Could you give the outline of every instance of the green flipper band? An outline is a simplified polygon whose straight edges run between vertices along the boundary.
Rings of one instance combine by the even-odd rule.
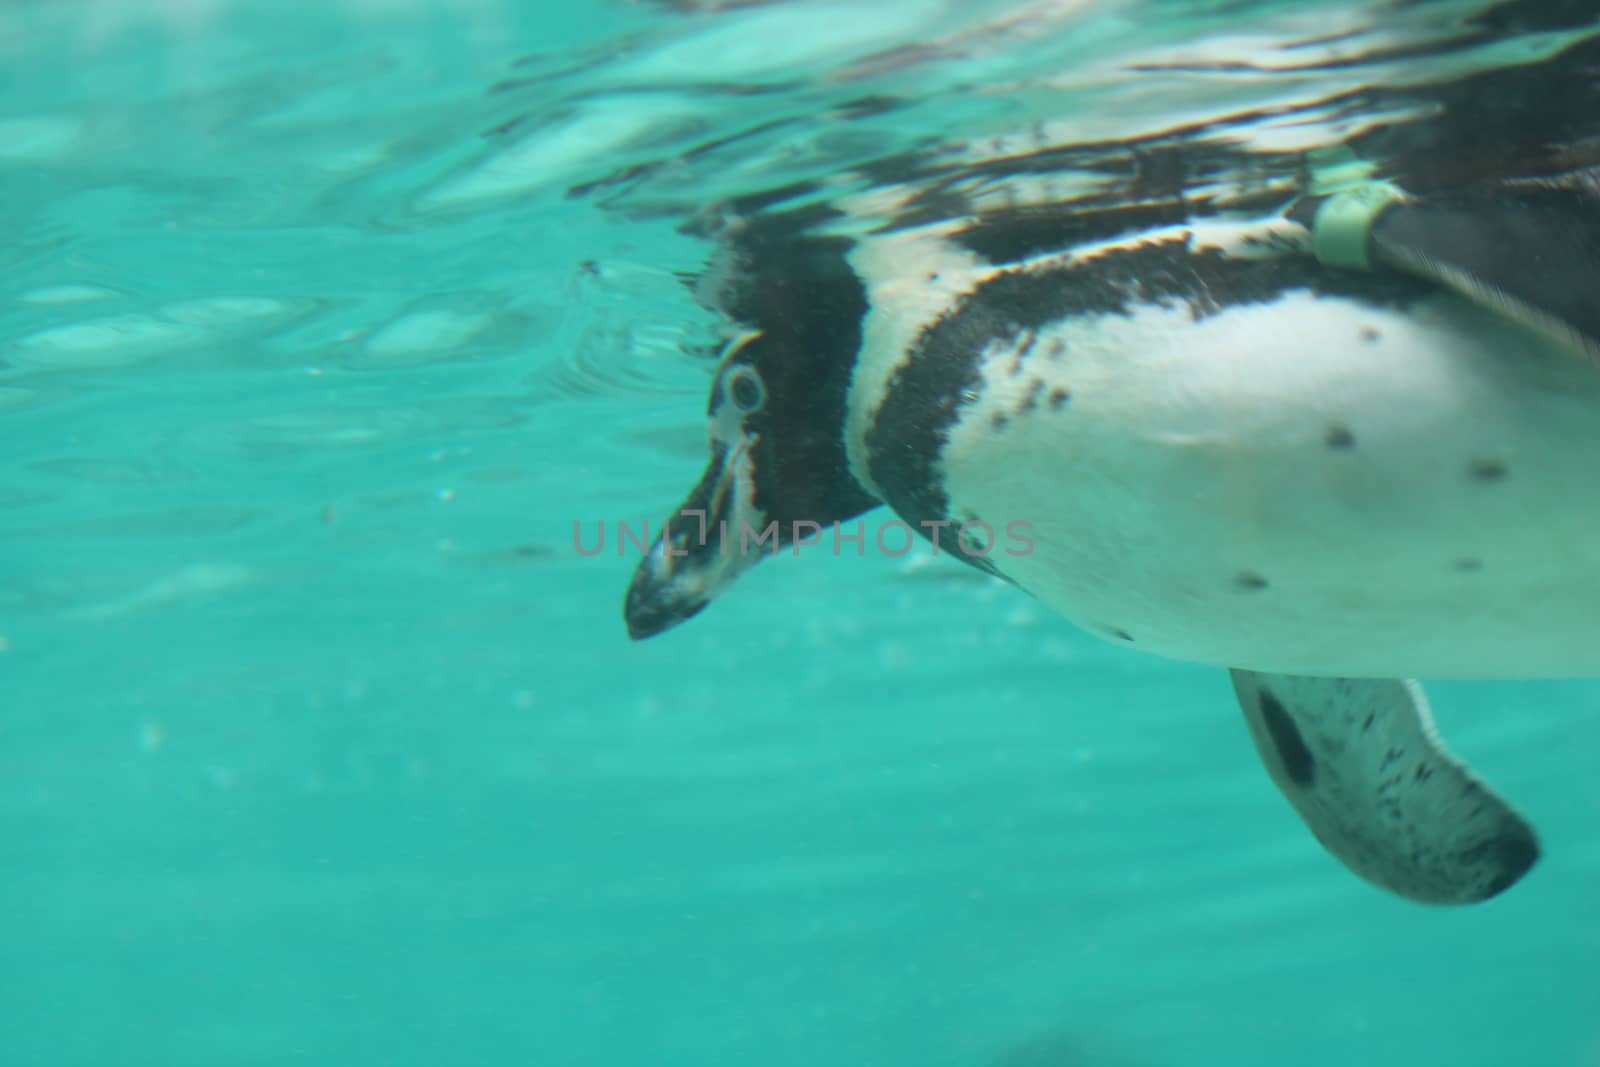
[[[1314,253],[1319,262],[1326,266],[1365,270],[1372,269],[1368,251],[1370,233],[1377,220],[1388,207],[1409,198],[1403,190],[1388,182],[1375,181],[1363,183],[1331,196],[1318,207],[1312,228]]]

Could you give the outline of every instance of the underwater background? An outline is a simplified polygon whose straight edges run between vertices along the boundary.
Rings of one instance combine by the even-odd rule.
[[[1429,685],[1443,734],[1539,826],[1546,856],[1522,884],[1480,907],[1424,909],[1366,886],[1320,849],[1261,769],[1223,670],[1161,661],[1080,633],[1015,590],[941,559],[816,551],[757,567],[696,623],[648,644],[628,642],[619,609],[638,552],[615,535],[666,516],[703,464],[705,346],[716,325],[685,285],[709,251],[682,223],[720,201],[847,175],[868,182],[1068,144],[1109,159],[1182,131],[1218,132],[1208,181],[1364,137],[1398,139],[1452,102],[1483,123],[1410,148],[1440,167],[1531,150],[1506,132],[1533,128],[1540,145],[1593,145],[1600,119],[1581,90],[1599,68],[1592,3],[860,0],[761,4],[376,0],[7,0],[0,11],[0,1066],[342,1065],[1169,1067],[1173,1065],[1600,1065],[1600,684],[1576,680]]]

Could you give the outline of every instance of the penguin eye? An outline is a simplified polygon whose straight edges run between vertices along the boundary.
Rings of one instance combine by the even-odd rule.
[[[725,385],[726,396],[741,413],[750,414],[759,411],[766,401],[766,391],[759,374],[752,368],[744,366],[736,369],[730,374]]]

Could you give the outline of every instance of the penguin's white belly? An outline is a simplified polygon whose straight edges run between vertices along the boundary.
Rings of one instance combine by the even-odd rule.
[[[1163,656],[1264,671],[1337,676],[1556,677],[1600,674],[1600,369],[1517,326],[1448,296],[1398,312],[1296,292],[1268,304],[1236,306],[1196,322],[1182,306],[1074,320],[1042,330],[1034,350],[1063,342],[1057,359],[989,359],[979,399],[965,409],[943,454],[945,488],[956,520],[975,515],[1001,532],[990,558],[1019,585],[1091,632]],[[1018,522],[1032,549],[1002,531]],[[1060,389],[1071,398],[1042,404]]]

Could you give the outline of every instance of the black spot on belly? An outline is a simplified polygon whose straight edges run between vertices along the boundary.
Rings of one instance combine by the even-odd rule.
[[[1043,391],[1045,384],[1044,379],[1035,378],[1030,382],[1022,400],[1015,411],[1019,416],[1034,411],[1038,406],[1039,395]]]
[[[1021,374],[1025,361],[1031,353],[1037,341],[1037,331],[1028,329],[1022,336],[1019,344],[1013,356],[1009,370],[1009,374],[1014,377]]]
[[[1048,395],[1048,401],[1049,405],[1052,410],[1060,410],[1070,399],[1071,394],[1067,389],[1060,387],[1052,388]]]
[[[1257,591],[1266,589],[1269,584],[1267,579],[1256,573],[1245,571],[1238,574],[1235,579],[1235,584],[1239,589],[1249,591]]]
[[[1259,695],[1258,706],[1269,736],[1291,781],[1299,786],[1309,786],[1315,778],[1315,761],[1287,710],[1270,691],[1262,689]]]
[[[997,432],[1004,430],[1009,423],[1010,419],[1004,412],[995,412],[991,418],[991,424],[993,429]]]
[[[1456,572],[1463,574],[1480,572],[1483,568],[1483,561],[1474,557],[1464,557],[1456,560],[1453,565]]]
[[[1133,636],[1123,629],[1114,627],[1108,627],[1107,630],[1111,635],[1120,640],[1127,642],[1134,642]]]
[[[1360,337],[1363,342],[1369,343],[1375,343],[1381,339],[1381,332],[1375,327],[1368,326],[1362,328],[1360,332]]]
[[[1472,480],[1482,483],[1489,483],[1501,481],[1509,475],[1509,469],[1504,462],[1496,459],[1474,459],[1469,467],[1469,475]]]
[[[1347,426],[1336,424],[1329,427],[1324,438],[1326,447],[1332,450],[1349,450],[1355,448],[1356,440],[1351,430]]]

